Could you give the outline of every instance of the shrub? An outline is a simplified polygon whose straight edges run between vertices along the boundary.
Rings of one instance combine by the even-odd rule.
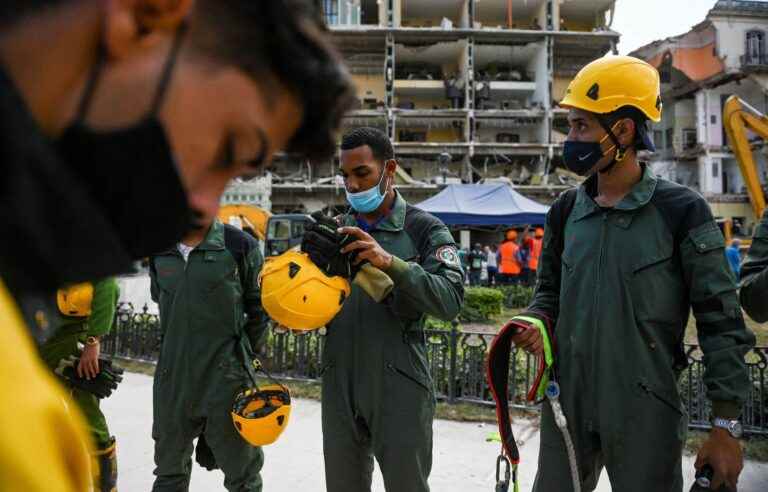
[[[501,315],[504,303],[504,294],[497,289],[481,287],[470,287],[465,290],[464,303],[459,318],[462,322],[486,322],[492,320],[494,316]]]
[[[512,309],[524,309],[529,305],[532,299],[534,288],[522,285],[505,285],[496,287],[503,295],[503,303],[505,307]]]

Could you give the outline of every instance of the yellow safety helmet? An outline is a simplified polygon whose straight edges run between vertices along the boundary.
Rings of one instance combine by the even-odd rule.
[[[329,277],[313,263],[305,253],[294,251],[288,251],[278,256],[267,259],[259,278],[263,307],[270,317],[282,325],[294,330],[311,330],[320,328],[330,322],[340,310],[345,299],[349,296],[351,291],[349,282],[341,276]]]
[[[279,384],[272,384],[264,386],[246,389],[236,396],[231,413],[235,428],[245,441],[254,446],[262,446],[274,443],[287,427],[291,410],[291,401],[289,389]]]
[[[646,117],[654,122],[659,122],[661,118],[662,103],[660,92],[660,78],[657,69],[639,58],[625,56],[608,56],[595,60],[582,68],[568,86],[564,99],[560,102],[560,106],[567,108],[575,108],[599,114],[607,114],[626,106],[634,107],[641,111]]]
[[[94,290],[92,282],[85,282],[72,285],[59,289],[57,293],[57,303],[59,310],[63,315],[77,317],[87,317],[91,315]]]

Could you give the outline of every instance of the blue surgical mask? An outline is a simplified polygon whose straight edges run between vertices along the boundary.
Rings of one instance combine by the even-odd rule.
[[[386,173],[382,170],[382,174],[378,183],[369,189],[367,190],[356,193],[352,193],[345,189],[347,201],[354,210],[361,213],[370,213],[379,208],[385,197],[385,193],[381,193],[381,184]]]

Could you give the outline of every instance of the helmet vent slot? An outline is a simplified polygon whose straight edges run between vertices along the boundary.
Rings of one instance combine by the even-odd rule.
[[[590,88],[587,93],[587,97],[596,101],[599,99],[599,85],[595,82]]]
[[[285,416],[283,415],[281,415],[277,417],[277,422],[279,426],[283,426],[285,420]]]
[[[346,298],[346,293],[343,291],[341,291],[340,294],[340,298],[339,305],[342,305],[344,302]]]
[[[289,262],[289,276],[291,279],[295,277],[301,269],[301,267],[297,264],[293,262]]]

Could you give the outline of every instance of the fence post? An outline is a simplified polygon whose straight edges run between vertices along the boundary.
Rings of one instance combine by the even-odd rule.
[[[449,382],[448,389],[448,399],[449,403],[455,403],[457,394],[456,384],[458,347],[458,321],[454,319],[451,323],[450,340],[449,350],[450,350]]]

